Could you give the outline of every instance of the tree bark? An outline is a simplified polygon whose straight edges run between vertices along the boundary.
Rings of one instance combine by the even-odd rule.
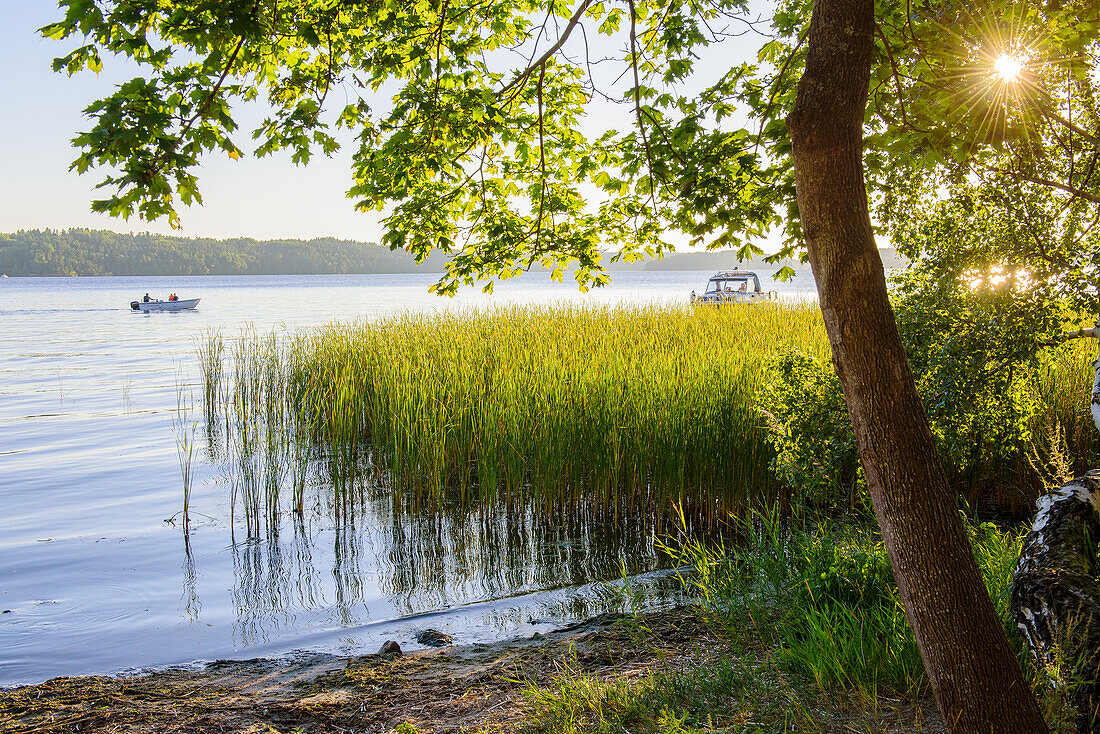
[[[1037,512],[1031,531],[1025,540],[1013,579],[1010,610],[1030,649],[1042,663],[1059,665],[1062,679],[1068,683],[1069,697],[1076,710],[1078,733],[1100,732],[1100,589],[1095,570],[1097,544],[1100,538],[1100,472],[1093,471],[1041,497],[1037,503]]]
[[[791,136],[800,217],[836,369],[844,393],[872,501],[903,602],[939,706],[950,729],[958,734],[1047,731],[1032,693],[1025,682],[985,588],[936,450],[896,327],[870,221],[863,173],[862,134],[873,48],[874,0],[815,0],[809,32],[806,66],[787,125]]]

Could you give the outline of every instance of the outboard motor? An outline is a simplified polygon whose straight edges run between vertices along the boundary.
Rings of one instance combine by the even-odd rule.
[[[133,301],[132,300],[131,305],[132,310],[139,310],[139,302],[137,301]]]

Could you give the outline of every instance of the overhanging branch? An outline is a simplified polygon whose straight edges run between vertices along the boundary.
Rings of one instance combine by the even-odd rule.
[[[542,68],[549,60],[564,44],[575,28],[579,24],[585,13],[594,0],[582,0],[555,43],[536,60],[532,63],[511,82],[502,89],[500,93],[502,96],[525,82],[535,70]]]

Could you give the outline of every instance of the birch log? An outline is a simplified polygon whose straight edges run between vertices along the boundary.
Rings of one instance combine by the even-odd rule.
[[[1014,576],[1009,609],[1032,653],[1044,664],[1058,666],[1061,677],[1068,682],[1070,702],[1076,707],[1078,732],[1100,732],[1100,587],[1096,575],[1096,554],[1100,533],[1100,471],[1093,471],[1039,498],[1033,527],[1025,540]]]

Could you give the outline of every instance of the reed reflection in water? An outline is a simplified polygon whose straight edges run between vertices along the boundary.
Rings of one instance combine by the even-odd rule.
[[[235,645],[254,648],[278,639],[285,630],[308,627],[318,634],[376,624],[381,635],[386,624],[458,609],[452,632],[474,627],[483,630],[512,630],[592,616],[609,611],[629,611],[634,605],[651,606],[667,603],[679,593],[679,585],[671,578],[644,579],[625,591],[622,579],[668,567],[670,560],[659,551],[655,532],[644,524],[624,523],[616,528],[565,515],[550,523],[532,508],[413,514],[395,507],[390,499],[376,496],[355,505],[356,512],[343,514],[339,524],[311,533],[310,522],[323,524],[323,512],[290,522],[293,533],[268,533],[264,538],[250,538],[233,544]],[[473,623],[457,621],[463,608],[473,606],[479,619]],[[569,593],[538,595],[559,589]],[[324,557],[326,566],[320,566],[316,556]]]

